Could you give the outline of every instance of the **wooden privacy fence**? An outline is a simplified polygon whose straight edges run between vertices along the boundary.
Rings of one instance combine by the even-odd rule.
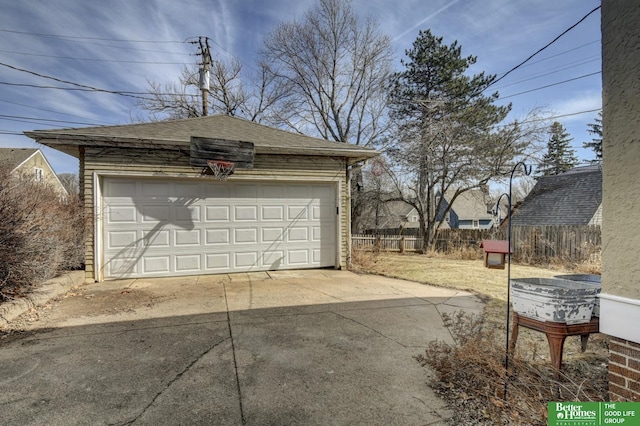
[[[584,262],[585,261],[599,261],[601,251],[601,229],[597,226],[542,226],[538,227],[522,226],[512,226],[512,244],[514,248],[513,260],[521,260],[531,262],[548,262],[552,260]],[[507,240],[507,227],[487,230],[448,229],[439,231],[436,240],[436,251],[444,253],[468,249],[477,249],[481,254],[480,242],[485,239]],[[423,244],[422,236],[355,234],[351,236],[353,249],[392,251],[417,251],[422,250]]]

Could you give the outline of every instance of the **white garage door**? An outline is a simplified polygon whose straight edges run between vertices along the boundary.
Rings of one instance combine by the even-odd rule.
[[[218,182],[209,180],[172,180],[105,178],[103,182],[103,252],[104,278],[168,276],[325,267],[336,265],[337,242],[336,219],[337,215],[335,185],[327,184],[261,183]]]

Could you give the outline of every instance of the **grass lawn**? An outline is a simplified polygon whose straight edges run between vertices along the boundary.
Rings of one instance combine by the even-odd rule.
[[[468,291],[490,298],[507,301],[507,267],[503,270],[485,268],[482,260],[454,260],[440,256],[432,257],[427,255],[408,253],[402,254],[390,252],[374,253],[361,252],[354,256],[359,265],[357,270],[439,286]],[[554,270],[537,267],[511,264],[511,278],[525,278],[529,277],[546,278],[568,273],[569,272],[558,269]]]

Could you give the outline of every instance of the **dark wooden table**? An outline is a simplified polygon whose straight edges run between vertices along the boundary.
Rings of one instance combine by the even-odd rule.
[[[514,353],[518,335],[518,330],[520,326],[545,333],[547,338],[550,350],[551,362],[555,372],[554,376],[557,381],[561,367],[564,343],[567,336],[581,335],[581,348],[583,352],[586,350],[589,334],[599,332],[599,317],[592,317],[590,322],[586,323],[569,325],[565,323],[542,321],[527,317],[521,316],[514,312],[513,315],[513,325],[510,346],[510,352]]]

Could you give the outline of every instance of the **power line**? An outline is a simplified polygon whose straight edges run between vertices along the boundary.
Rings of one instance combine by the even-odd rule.
[[[602,110],[602,108],[595,108],[597,109],[584,110],[576,112],[552,116],[526,120],[518,121],[518,124],[530,123],[553,120],[554,119],[578,115],[595,112],[598,112]],[[497,125],[496,128],[503,128],[512,125],[508,123],[503,125]]]
[[[149,49],[144,49],[100,43],[96,43],[96,41],[107,41],[119,43],[147,43],[164,44],[171,43],[180,44],[187,43],[191,36],[183,41],[171,40],[166,41],[150,40],[139,40],[117,39],[77,36],[71,36],[50,34],[27,32],[12,30],[0,29],[0,32],[13,33],[39,37],[52,38],[73,41],[75,42],[119,49],[139,51],[170,54],[177,55],[191,56],[191,54],[186,54],[182,52],[172,52]]]
[[[86,89],[90,89],[94,91],[115,94],[123,96],[135,98],[145,100],[149,100],[149,98],[146,98],[136,95],[141,94],[147,94],[143,92],[125,92],[102,89],[69,81],[49,76],[32,71],[20,68],[7,64],[0,62],[0,65],[5,67],[37,76],[43,78],[49,79],[63,83],[68,84]]]
[[[503,79],[512,72],[519,68],[539,53],[543,51],[554,43],[564,35],[570,31],[582,22],[592,14],[596,11],[601,8],[601,6],[597,6],[577,22],[568,28],[550,42],[540,49],[535,52],[522,62],[512,68],[497,79],[490,83],[487,87],[491,86]]]
[[[563,56],[564,54],[572,52],[595,43],[600,43],[602,39],[598,39],[570,49],[562,51],[558,53],[544,58],[536,61],[530,62],[526,64],[521,66],[521,68],[522,68],[534,65],[554,58],[559,56]]]
[[[23,104],[11,101],[0,99],[0,102],[6,103],[32,109],[53,113],[58,115],[62,115],[72,117],[83,119],[87,118],[54,110],[47,109],[39,107],[36,107],[32,105]],[[114,123],[106,121],[96,119],[95,121],[100,122],[107,125],[113,125]]]
[[[0,32],[12,33],[43,37],[53,38],[70,39],[86,40],[107,41],[124,42],[135,43],[145,43],[168,44],[182,44],[186,42],[186,40],[182,41],[172,40],[141,40],[121,39],[101,38],[97,37],[77,36],[61,35],[29,32],[13,30],[4,29],[0,29]]]
[[[74,124],[85,125],[96,126],[99,125],[95,123],[81,122],[69,121],[65,120],[45,119],[35,117],[21,116],[8,115],[0,114],[0,118],[11,119],[24,119],[40,121],[47,122],[52,122],[61,123]]]
[[[26,123],[39,125],[43,123],[36,121],[19,119],[9,118],[0,118],[0,120],[1,120]],[[50,126],[63,128],[68,126],[66,126],[58,124],[47,124]]]
[[[499,100],[505,99],[513,97],[532,92],[559,85],[562,84],[573,81],[588,77],[602,73],[602,71],[599,71],[569,79],[536,88],[521,92],[505,96],[500,96]]]
[[[2,50],[0,50],[1,53],[6,53],[27,56],[42,57],[60,59],[75,60],[82,61],[103,62],[120,63],[143,64],[168,65],[189,65],[184,62],[168,62],[146,61],[139,61],[117,60],[86,58],[69,57],[61,56],[38,54],[21,52]]]
[[[4,82],[0,81],[0,85],[4,85],[22,87],[26,87],[42,89],[51,89],[69,91],[92,92],[99,91],[103,92],[107,89],[94,89],[78,87],[69,87],[49,86],[32,84],[24,83],[16,83]],[[171,96],[183,96],[196,97],[201,95],[196,94],[180,93],[164,93],[142,92],[114,91],[108,91],[109,93],[136,95],[148,95]]]
[[[598,58],[584,61],[571,64],[562,68],[557,68],[552,71],[539,74],[530,75],[520,80],[494,88],[494,90],[499,90],[508,87],[526,82],[550,75],[583,65],[593,62],[600,61],[599,55]]]

